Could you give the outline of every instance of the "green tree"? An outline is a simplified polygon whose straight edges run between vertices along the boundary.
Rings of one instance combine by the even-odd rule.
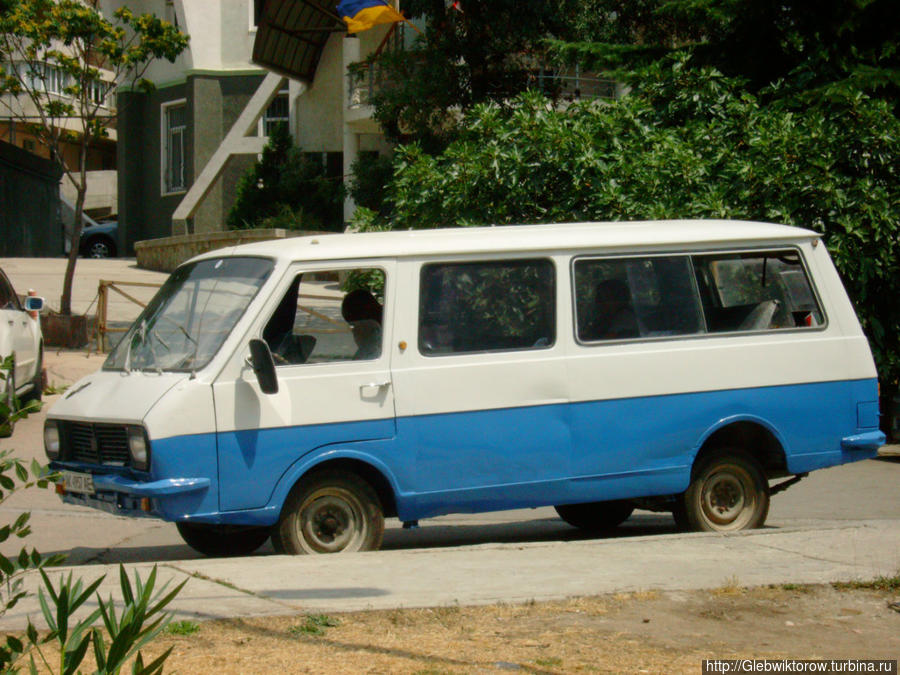
[[[288,131],[282,127],[275,127],[260,159],[240,179],[234,204],[227,218],[228,229],[245,229],[276,226],[289,229],[326,230],[343,230],[342,213],[343,188],[339,178],[328,178],[321,154],[303,153],[300,148],[294,147]]]
[[[126,7],[119,8],[111,21],[99,13],[97,0],[5,0],[0,19],[0,95],[0,105],[5,107],[10,118],[30,125],[76,190],[75,221],[70,237],[70,250],[60,305],[62,314],[70,314],[72,287],[82,228],[82,216],[87,186],[87,151],[97,139],[107,136],[115,117],[107,102],[116,88],[127,83],[148,92],[154,85],[143,77],[152,60],[164,58],[172,62],[187,45],[188,38],[171,25],[151,14],[136,15]],[[62,151],[63,143],[74,143],[79,149],[75,162],[65,160]]]
[[[580,4],[574,20],[576,41],[554,41],[554,52],[593,68],[617,71],[622,78],[640,82],[644,68],[667,56],[681,55],[690,67],[710,66],[727,76],[739,78],[747,89],[756,94],[779,82],[783,85],[767,95],[783,98],[791,97],[805,105],[832,95],[842,87],[850,87],[897,103],[900,97],[900,5],[894,0],[823,0],[814,4],[803,0],[589,0]]]
[[[367,67],[378,67],[383,86],[376,91],[371,101],[375,109],[375,118],[393,141],[415,138],[429,150],[440,149],[454,137],[459,111],[485,101],[503,102],[526,88],[532,75],[543,62],[543,41],[548,38],[569,39],[573,38],[570,17],[580,3],[573,0],[461,0],[453,8],[442,0],[410,0],[402,6],[407,15],[421,18],[425,25],[424,33],[409,48],[373,55]]]

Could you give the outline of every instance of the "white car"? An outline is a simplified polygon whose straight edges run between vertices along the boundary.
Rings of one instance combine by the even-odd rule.
[[[39,319],[32,318],[29,312],[39,312],[43,306],[43,298],[28,296],[23,306],[4,272],[0,269],[0,359],[4,359],[10,355],[14,355],[14,368],[10,373],[6,373],[6,380],[0,380],[0,400],[4,405],[0,406],[0,434],[6,426],[4,423],[9,410],[13,409],[13,393],[21,399],[40,400],[42,392],[42,354],[43,344]]]

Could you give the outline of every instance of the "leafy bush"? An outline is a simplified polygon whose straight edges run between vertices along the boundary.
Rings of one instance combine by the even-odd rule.
[[[385,188],[389,183],[393,173],[391,158],[373,153],[361,153],[351,167],[352,177],[349,188],[349,193],[357,206],[366,208],[384,215],[388,212]]]
[[[389,195],[395,214],[390,226],[397,229],[495,224],[684,218],[719,218],[770,221],[811,228],[822,233],[869,336],[882,377],[890,388],[900,375],[900,247],[900,123],[888,103],[851,90],[800,111],[778,103],[777,85],[760,96],[749,95],[740,82],[709,68],[688,69],[682,59],[672,59],[647,70],[641,87],[615,103],[582,103],[563,109],[530,91],[505,108],[490,104],[476,106],[463,122],[460,138],[439,154],[430,155],[415,144],[397,149]],[[369,216],[365,229],[378,229],[386,225]]]
[[[278,125],[274,130],[260,160],[243,175],[238,183],[235,202],[227,218],[228,229],[248,229],[264,227],[284,227],[288,229],[325,230],[336,231],[343,229],[342,214],[344,189],[339,178],[328,178],[321,154],[304,153],[294,145],[287,131]]]

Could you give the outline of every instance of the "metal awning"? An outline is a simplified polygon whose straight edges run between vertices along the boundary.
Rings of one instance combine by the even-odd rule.
[[[257,25],[257,32],[253,48],[252,61],[276,73],[312,84],[325,45],[331,34],[337,32],[346,32],[346,24],[338,14],[333,0],[263,0]]]

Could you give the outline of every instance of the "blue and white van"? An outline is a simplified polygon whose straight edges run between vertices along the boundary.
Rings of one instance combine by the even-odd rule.
[[[197,256],[176,270],[98,371],[72,386],[48,413],[44,443],[64,501],[127,515],[173,520],[189,545],[210,555],[249,553],[270,537],[280,553],[314,553],[378,549],[387,516],[411,523],[434,515],[552,505],[572,526],[597,531],[615,527],[636,508],[670,511],[683,529],[725,531],[762,526],[771,496],[813,470],[872,457],[881,444],[876,371],[866,338],[818,233],[772,224],[720,221],[567,224],[317,236],[245,245]]]

